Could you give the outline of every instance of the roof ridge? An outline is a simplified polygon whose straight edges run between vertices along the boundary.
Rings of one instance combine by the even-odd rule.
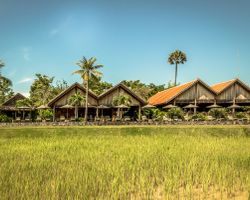
[[[231,79],[226,81],[216,83],[210,86],[212,87],[216,85],[226,83],[236,81],[240,79],[236,78],[235,79]]]

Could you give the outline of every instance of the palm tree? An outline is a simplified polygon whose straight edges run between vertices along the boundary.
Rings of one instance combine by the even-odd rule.
[[[131,98],[129,96],[125,95],[118,95],[120,96],[115,96],[112,101],[112,103],[116,106],[122,105],[129,106],[131,103]],[[120,116],[120,108],[118,108],[118,110],[117,115]]]
[[[74,71],[73,74],[79,74],[83,80],[83,85],[85,85],[86,89],[86,94],[85,111],[85,116],[84,120],[86,124],[87,120],[88,110],[88,102],[89,86],[89,82],[90,78],[96,79],[102,75],[102,73],[97,70],[102,67],[103,67],[103,65],[97,64],[95,64],[96,60],[98,60],[94,57],[90,57],[92,58],[88,59],[85,57],[82,58],[77,64],[80,68],[80,70]]]
[[[177,82],[177,78],[178,64],[184,64],[187,60],[186,54],[183,52],[179,50],[177,50],[173,52],[169,55],[168,62],[169,63],[172,65],[176,64],[175,65],[175,81],[174,83],[176,86]]]
[[[129,96],[125,95],[118,95],[120,96],[115,96],[112,101],[114,102],[112,103],[116,106],[120,105],[124,105],[129,106],[131,102],[131,100]]]
[[[0,81],[1,81],[5,82],[11,86],[12,86],[12,81],[6,77],[2,76],[2,71],[1,73],[2,68],[6,65],[5,64],[1,59],[0,62]]]
[[[85,97],[84,97],[78,92],[76,93],[69,98],[69,101],[71,105],[75,106],[75,117],[77,120],[78,116],[78,107],[85,101]]]

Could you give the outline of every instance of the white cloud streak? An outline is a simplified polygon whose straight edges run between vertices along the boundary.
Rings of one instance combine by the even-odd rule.
[[[18,83],[21,84],[25,83],[29,83],[33,81],[33,78],[29,77],[21,79]]]

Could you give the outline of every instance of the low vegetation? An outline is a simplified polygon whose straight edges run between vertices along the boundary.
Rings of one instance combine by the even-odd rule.
[[[138,126],[136,127],[87,127],[83,128],[77,127],[58,128],[53,127],[37,128],[2,128],[0,132],[0,193],[1,199],[52,199],[169,199],[184,199],[203,198],[232,199],[236,198],[247,199],[250,191],[250,126],[200,127],[144,127]]]

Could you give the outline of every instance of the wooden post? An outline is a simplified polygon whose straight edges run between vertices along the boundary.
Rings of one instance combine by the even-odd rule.
[[[99,115],[99,108],[97,106],[96,111],[96,116],[98,119]]]
[[[55,106],[54,104],[53,111],[53,122],[55,122]]]
[[[141,105],[139,105],[138,116],[139,122],[141,119]]]
[[[195,107],[194,110],[194,114],[196,114],[197,108]],[[196,106],[197,105],[197,101],[195,97],[195,106]]]

